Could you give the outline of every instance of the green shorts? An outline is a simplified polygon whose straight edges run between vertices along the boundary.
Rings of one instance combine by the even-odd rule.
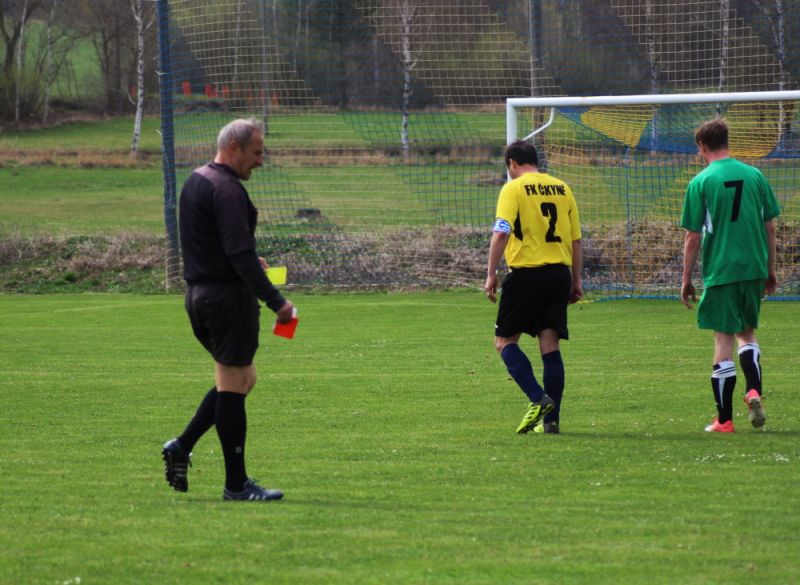
[[[758,328],[761,300],[764,291],[765,281],[760,279],[707,287],[704,291],[698,305],[698,324],[701,329],[711,329],[717,332],[731,334],[739,333],[750,328]]]

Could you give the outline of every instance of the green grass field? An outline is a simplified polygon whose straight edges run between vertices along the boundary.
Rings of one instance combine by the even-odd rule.
[[[133,116],[90,121],[73,121],[46,128],[36,128],[17,131],[6,131],[0,134],[0,150],[29,150],[79,151],[89,155],[100,152],[129,152],[133,129]],[[161,138],[158,132],[160,125],[159,118],[145,116],[143,120],[140,147],[142,151],[159,154],[161,147]]]
[[[133,231],[159,234],[164,232],[163,207],[163,185],[161,171],[158,167],[119,169],[91,168],[31,167],[0,168],[0,182],[2,189],[0,200],[3,211],[0,221],[0,232],[63,234],[89,234]]]
[[[693,315],[676,302],[636,301],[581,304],[570,308],[571,340],[562,346],[568,375],[560,436],[514,435],[526,404],[491,347],[494,307],[478,293],[317,295],[289,294],[300,308],[301,324],[293,342],[271,336],[266,321],[256,362],[260,380],[248,403],[248,468],[252,475],[287,492],[283,502],[264,504],[222,503],[222,460],[214,432],[196,445],[188,495],[174,492],[164,483],[159,452],[162,442],[178,433],[211,383],[211,362],[190,334],[180,297],[122,295],[0,296],[0,405],[6,421],[0,428],[3,521],[0,525],[0,582],[20,584],[85,583],[246,583],[297,584],[473,583],[792,584],[800,581],[797,502],[800,409],[793,397],[800,304],[765,303],[761,331],[768,423],[764,433],[748,427],[743,405],[736,403],[736,435],[710,436],[701,431],[713,411],[709,386],[711,335],[696,329]]]
[[[492,217],[503,169],[499,157],[496,164],[454,160],[438,163],[404,165],[388,156],[376,161],[341,163],[337,148],[352,153],[376,153],[371,141],[387,140],[395,119],[384,111],[343,114],[275,115],[267,141],[268,148],[283,149],[305,144],[324,150],[320,160],[304,155],[282,155],[277,166],[267,163],[248,184],[253,198],[268,214],[271,208],[286,214],[285,201],[293,201],[289,214],[302,207],[318,207],[325,217],[346,229],[368,226],[483,225]],[[27,166],[0,168],[3,212],[0,229],[28,232],[61,232],[92,233],[122,229],[162,233],[163,187],[157,156],[160,147],[157,118],[147,118],[144,123],[142,148],[152,156],[141,168],[81,168],[80,158],[74,160],[77,167]],[[661,162],[644,159],[628,166],[560,164],[554,172],[572,185],[581,206],[581,221],[587,226],[603,226],[646,218],[676,223],[689,173],[680,159]],[[41,153],[78,152],[92,160],[91,166],[102,166],[106,156],[116,165],[129,147],[132,120],[122,118],[100,121],[70,123],[47,129],[0,134],[0,151],[36,151]],[[413,127],[421,134],[451,140],[454,135],[502,138],[502,117],[495,114],[421,114]],[[780,194],[785,217],[794,217],[800,199],[795,186],[800,179],[789,165],[764,163],[765,171]],[[228,118],[206,113],[182,118],[181,124],[201,121],[209,125],[207,135],[193,135],[191,139],[213,145],[214,133]],[[191,168],[179,169],[178,187]]]
[[[269,164],[255,174],[249,186],[254,199],[267,210],[277,189],[277,196],[291,198],[297,207],[317,207],[326,217],[347,228],[377,225],[429,225],[433,224],[478,225],[488,221],[493,213],[499,186],[481,181],[483,177],[503,174],[498,165],[462,164],[424,164],[407,167],[388,160],[378,164],[344,165],[327,160],[316,163],[310,173],[307,160],[284,158],[278,168]],[[44,166],[23,166],[0,168],[4,214],[0,221],[0,229],[39,233],[99,233],[122,230],[163,232],[163,184],[160,171],[155,161],[140,168],[117,169]],[[0,134],[0,150],[54,152],[79,151],[88,157],[127,152],[132,122],[122,119],[71,123],[47,129]],[[388,113],[340,115],[322,114],[303,116],[277,116],[268,139],[269,147],[287,147],[300,138],[309,140],[317,147],[360,148],[368,152],[370,132],[370,124],[385,129],[390,125]],[[592,186],[592,203],[584,202],[584,222],[623,221],[627,212],[608,187],[611,180],[602,176],[605,171],[598,168],[596,181],[586,177],[581,180]],[[496,115],[445,114],[436,121],[434,115],[421,115],[425,133],[462,131],[471,127],[477,136],[485,136],[498,121]],[[151,153],[158,151],[157,119],[147,118],[143,129],[143,149]],[[182,169],[177,180],[181,182],[188,169]]]
[[[267,148],[336,148],[399,147],[401,119],[399,112],[381,111],[366,111],[322,112],[314,110],[305,111],[299,109],[275,112],[268,119]],[[409,139],[423,141],[428,145],[437,145],[445,147],[458,146],[477,140],[493,142],[499,149],[505,142],[505,113],[433,112],[412,112],[409,123]],[[189,112],[175,117],[175,131],[177,139],[186,143],[213,143],[220,128],[232,118],[233,112],[200,108],[194,112]],[[179,106],[182,98],[178,97],[176,102]],[[197,98],[196,102],[202,103],[204,99]],[[256,112],[248,115],[260,115]]]

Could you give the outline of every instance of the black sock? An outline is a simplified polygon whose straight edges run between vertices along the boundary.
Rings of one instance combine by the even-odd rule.
[[[718,412],[718,422],[723,423],[732,420],[732,401],[736,380],[736,375],[735,366],[733,361],[724,361],[713,366],[713,373],[711,377],[711,384]]]
[[[531,402],[538,402],[544,397],[544,391],[537,381],[534,374],[531,364],[527,357],[517,344],[508,344],[503,349],[501,353],[501,357],[505,364],[509,373]]]
[[[218,392],[216,403],[216,417],[215,422],[223,453],[226,473],[226,487],[229,491],[238,492],[242,491],[247,478],[246,474],[244,457],[246,433],[246,426],[245,395],[233,392]]]
[[[754,389],[761,395],[762,393],[762,373],[760,363],[760,345],[753,343],[743,345],[738,351],[739,361],[746,379],[747,386],[747,390]]]
[[[196,412],[181,435],[178,437],[178,441],[185,450],[191,452],[199,439],[214,425],[216,414],[217,387],[215,386],[210,389],[201,402]]]
[[[555,351],[542,355],[543,369],[543,380],[545,393],[553,399],[555,403],[555,407],[551,412],[546,414],[544,418],[544,422],[554,422],[558,423],[560,419],[560,409],[565,383],[565,376],[563,360],[560,351]]]

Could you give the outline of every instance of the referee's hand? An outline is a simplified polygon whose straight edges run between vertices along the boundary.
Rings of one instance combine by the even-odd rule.
[[[291,302],[287,300],[281,308],[276,313],[276,322],[283,324],[288,323],[292,318],[294,306]]]
[[[496,295],[497,289],[498,279],[496,274],[492,274],[487,277],[484,287],[484,291],[486,292],[488,298],[492,303],[496,303]]]

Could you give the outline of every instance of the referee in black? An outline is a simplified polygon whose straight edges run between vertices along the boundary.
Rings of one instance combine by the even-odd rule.
[[[266,261],[257,256],[254,237],[258,213],[242,183],[264,160],[263,128],[256,119],[236,119],[221,129],[217,141],[217,153],[214,161],[194,170],[183,186],[179,203],[180,235],[186,284],[185,306],[195,335],[215,361],[215,386],[208,391],[182,434],[166,443],[162,451],[168,483],[178,491],[188,491],[187,473],[193,447],[206,431],[215,425],[225,461],[226,480],[223,495],[224,500],[264,501],[281,499],[282,491],[263,488],[247,475],[245,467],[246,419],[245,399],[256,383],[256,373],[253,359],[258,347],[260,310],[259,299],[275,312],[279,323],[289,322],[294,306],[282,296],[265,275]]]

